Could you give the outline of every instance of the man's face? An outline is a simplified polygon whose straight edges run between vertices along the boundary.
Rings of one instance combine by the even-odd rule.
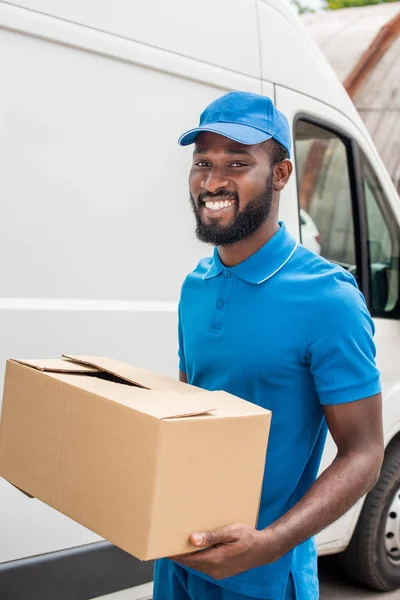
[[[264,144],[250,146],[244,145],[217,134],[205,132],[198,135],[195,146],[192,166],[189,177],[190,197],[196,220],[196,234],[202,241],[222,246],[232,244],[242,240],[256,232],[267,219],[270,213],[273,196],[273,171],[270,166],[268,153]]]

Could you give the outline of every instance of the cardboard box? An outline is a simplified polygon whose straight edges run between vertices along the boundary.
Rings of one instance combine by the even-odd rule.
[[[254,526],[257,519],[271,415],[269,411],[224,392],[209,392],[108,358],[67,356],[63,359],[7,361],[0,433],[0,475],[17,487],[54,508],[140,559],[145,560],[193,551],[188,539],[192,532],[216,528],[238,522]]]

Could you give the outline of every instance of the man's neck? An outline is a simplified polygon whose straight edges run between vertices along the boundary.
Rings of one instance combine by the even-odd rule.
[[[279,225],[278,221],[275,217],[274,219],[268,219],[260,229],[255,232],[252,236],[235,244],[224,246],[219,246],[218,251],[221,262],[228,267],[232,267],[242,262],[255,253],[268,242],[279,229]]]

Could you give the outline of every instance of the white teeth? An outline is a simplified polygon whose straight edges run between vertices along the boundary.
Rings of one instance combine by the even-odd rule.
[[[226,200],[224,201],[207,201],[205,204],[208,209],[213,210],[215,211],[220,210],[223,208],[227,208],[235,203],[231,200]]]

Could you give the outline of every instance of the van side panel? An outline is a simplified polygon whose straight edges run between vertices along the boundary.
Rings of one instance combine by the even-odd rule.
[[[108,355],[173,376],[177,373],[176,308],[183,277],[211,250],[195,241],[194,224],[188,199],[187,179],[192,150],[178,147],[177,138],[185,130],[197,124],[200,111],[216,97],[234,88],[260,91],[260,79],[133,42],[117,35],[106,33],[40,14],[46,8],[38,2],[29,2],[29,10],[0,3],[0,44],[8,56],[0,65],[2,87],[0,153],[3,168],[0,180],[3,214],[0,224],[0,269],[2,274],[0,298],[0,379],[6,359],[12,356],[58,356],[63,352]],[[4,481],[0,481],[1,506],[0,525],[3,542],[0,551],[0,563],[99,541],[98,537],[37,501],[28,499]],[[75,11],[82,5],[82,15],[102,15],[97,3],[75,3]],[[170,27],[178,27],[178,14],[171,6]],[[210,40],[197,40],[195,46],[210,47]],[[115,16],[118,12],[113,3],[103,3]],[[243,0],[251,14],[255,3]],[[219,34],[214,43],[218,48],[224,45]],[[141,48],[144,60],[152,65],[139,65]],[[257,39],[254,13],[252,39]],[[243,59],[246,63],[253,62],[251,52]],[[188,27],[180,34],[190,36]]]
[[[78,24],[168,51],[229,70],[255,77],[260,77],[260,61],[256,28],[256,0],[203,0],[200,5],[193,0],[147,0],[143,2],[133,2],[129,0],[68,0],[68,2],[55,2],[51,0],[11,0],[10,4],[57,18],[73,24]]]

